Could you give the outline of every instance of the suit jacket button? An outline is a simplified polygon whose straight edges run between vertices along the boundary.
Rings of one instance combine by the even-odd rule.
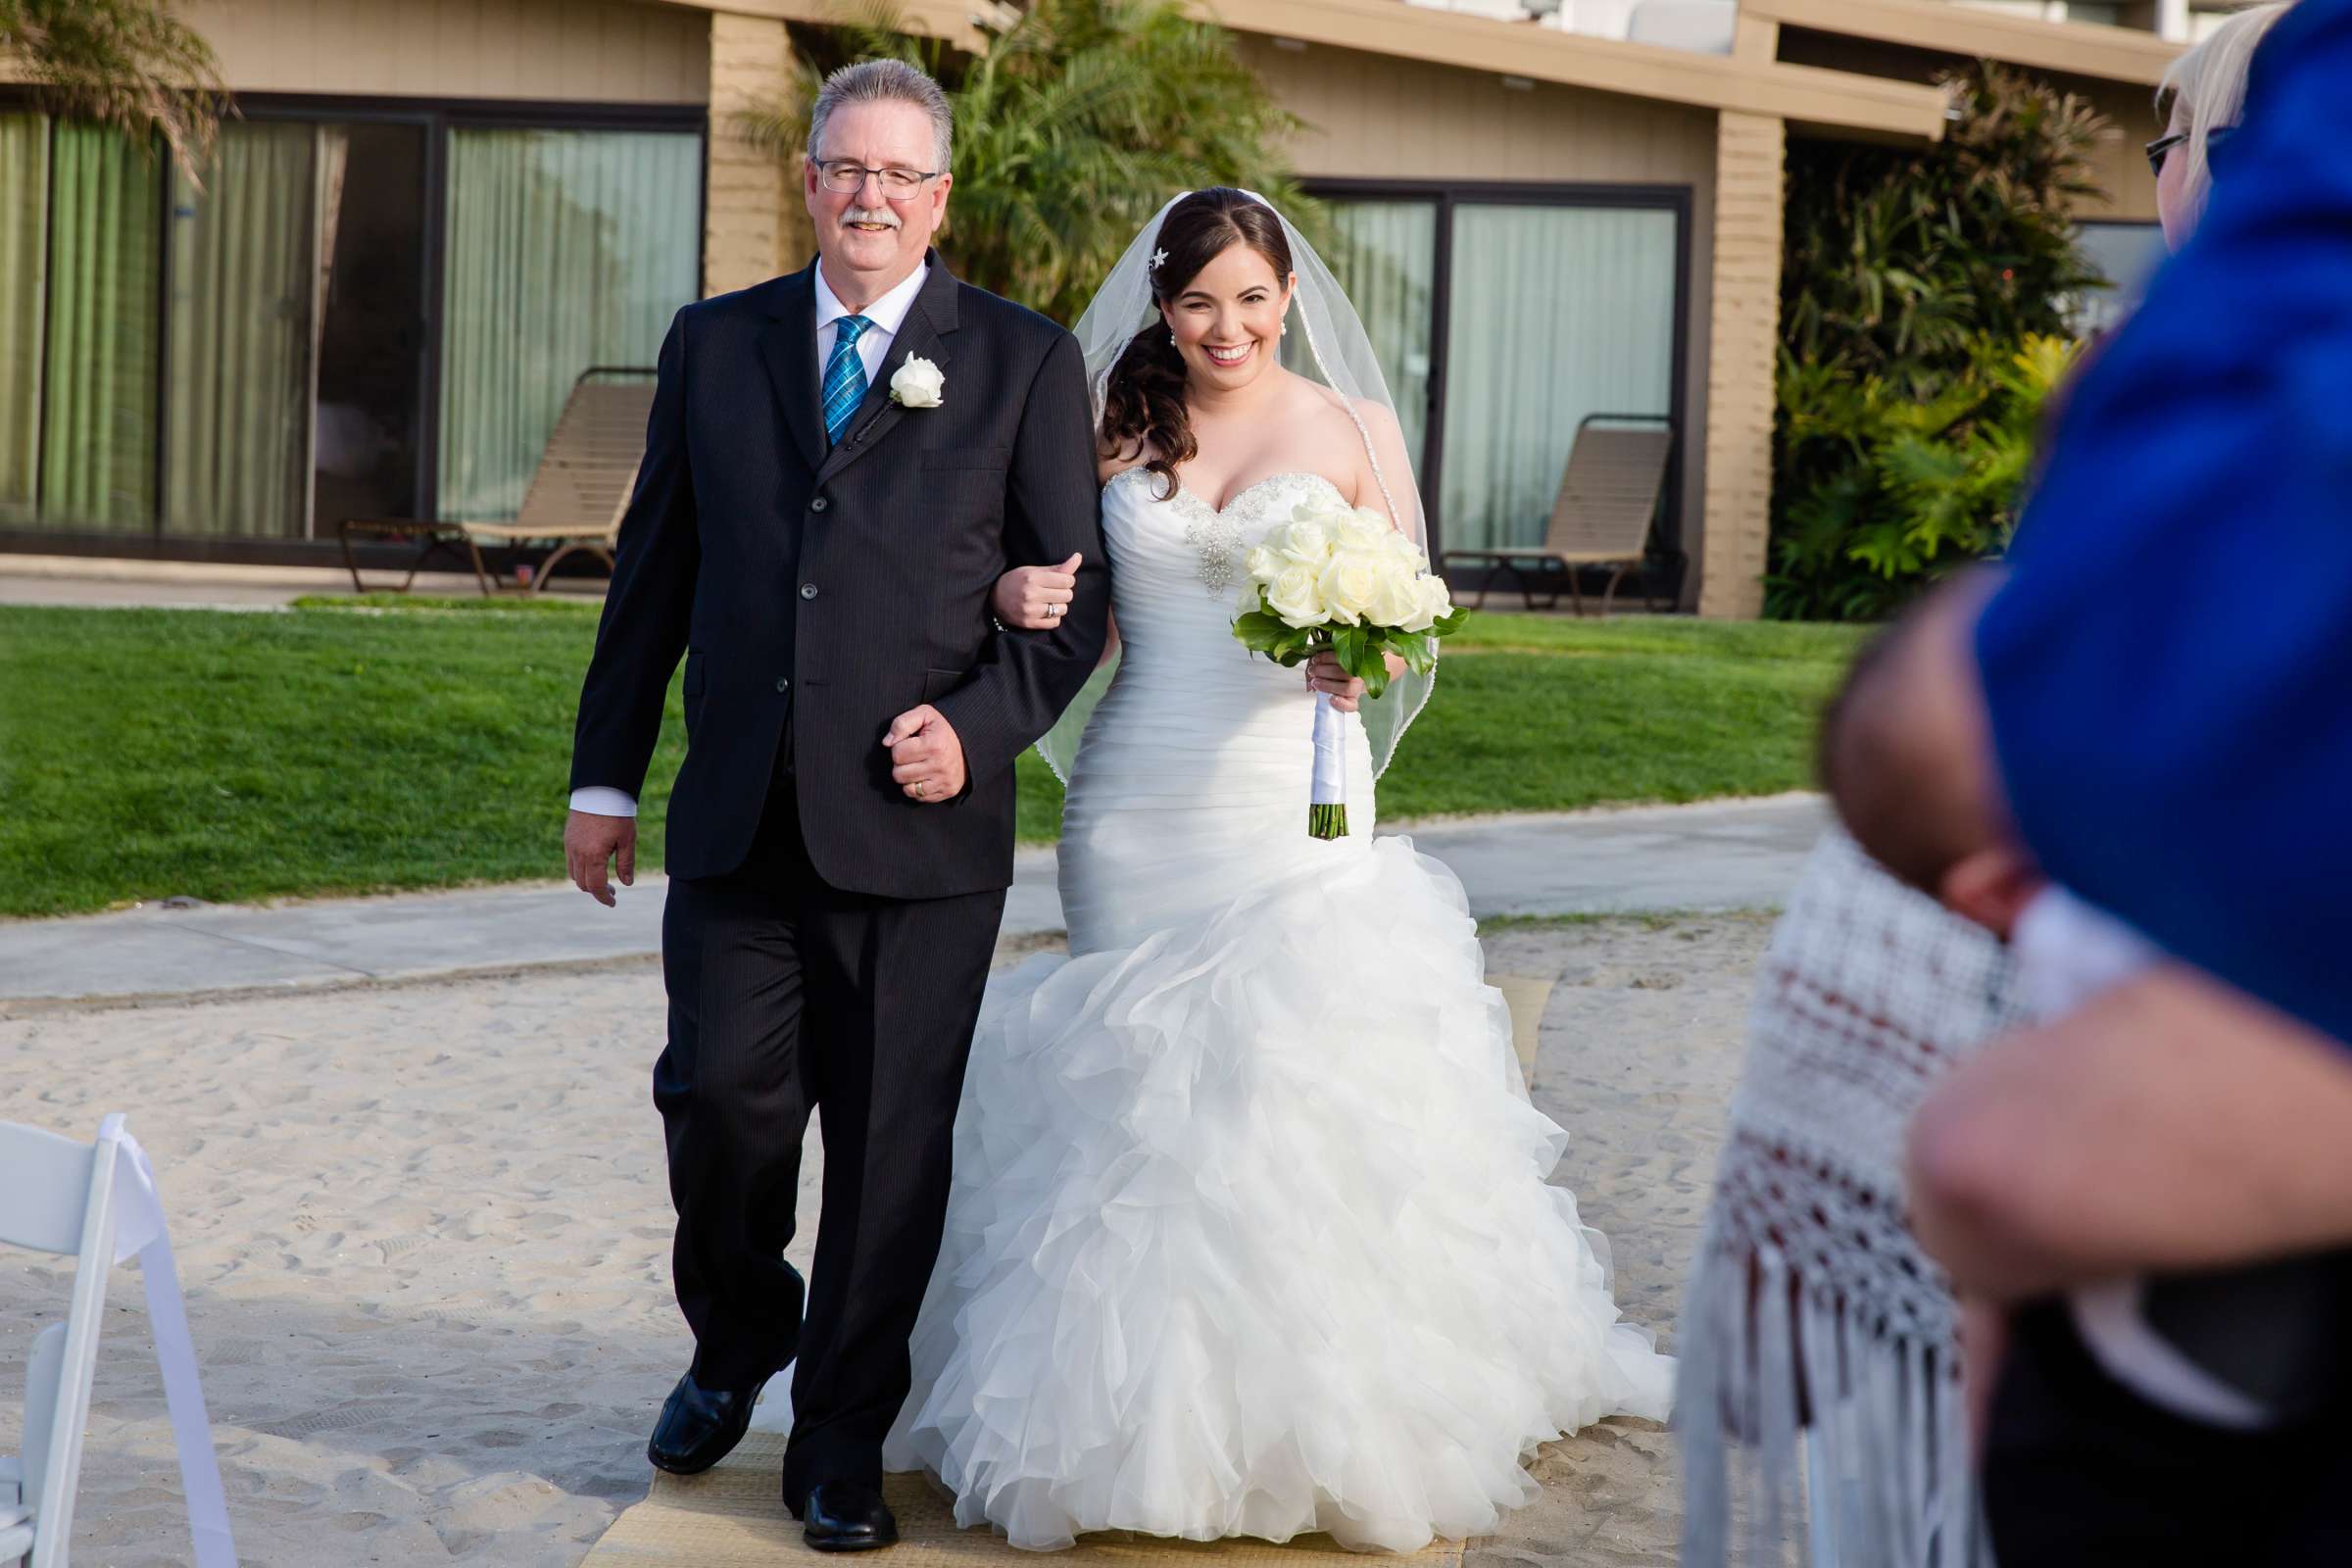
[[[809,504],[808,510],[813,513],[821,514],[827,510],[829,503],[826,497],[820,495],[813,498]]]
[[[775,689],[779,694],[788,692],[791,683],[789,677],[779,676],[775,683]]]
[[[800,589],[800,596],[805,600],[812,600],[818,596],[818,587],[812,583],[804,583]]]

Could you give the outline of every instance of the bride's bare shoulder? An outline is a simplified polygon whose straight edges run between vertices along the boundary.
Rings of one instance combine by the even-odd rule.
[[[1285,413],[1301,467],[1324,474],[1345,495],[1354,491],[1353,477],[1363,466],[1364,432],[1358,421],[1363,416],[1350,408],[1350,400],[1320,382],[1291,372],[1292,385]],[[1358,403],[1358,408],[1376,407]]]

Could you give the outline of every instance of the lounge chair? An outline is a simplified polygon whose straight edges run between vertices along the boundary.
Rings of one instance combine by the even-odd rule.
[[[471,568],[485,597],[497,586],[484,558],[483,549],[519,549],[542,544],[548,552],[533,564],[521,591],[538,593],[561,562],[577,553],[596,557],[611,570],[621,517],[635,484],[657,374],[650,368],[596,367],[577,377],[544,451],[514,522],[413,519],[348,519],[340,525],[344,556],[357,592],[368,592],[354,549],[359,540],[416,540],[420,546],[398,592],[409,592],[425,562],[442,551]]]
[[[1579,615],[1585,612],[1578,576],[1585,566],[1614,566],[1600,604],[1604,617],[1625,575],[1641,566],[1648,556],[1675,442],[1672,420],[1662,416],[1592,414],[1580,421],[1543,545],[1490,550],[1446,550],[1443,558],[1446,568],[1484,566],[1477,603],[1481,608],[1496,574],[1507,570],[1518,580],[1529,610],[1556,608],[1564,588]],[[1538,589],[1548,588],[1549,600],[1539,608]]]

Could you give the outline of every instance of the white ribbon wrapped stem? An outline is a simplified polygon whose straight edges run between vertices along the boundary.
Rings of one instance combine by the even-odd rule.
[[[1345,806],[1347,799],[1343,715],[1333,708],[1330,694],[1317,690],[1312,733],[1314,754],[1310,806]]]

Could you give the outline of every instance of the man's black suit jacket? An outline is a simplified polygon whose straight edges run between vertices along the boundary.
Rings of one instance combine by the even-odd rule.
[[[1089,392],[1076,340],[1051,320],[956,279],[934,254],[926,279],[841,443],[829,448],[819,412],[813,268],[684,308],[666,335],[641,473],[619,532],[616,564],[578,710],[571,784],[641,792],[681,651],[688,751],[669,802],[665,863],[672,877],[722,876],[743,864],[768,796],[780,743],[791,746],[802,835],[816,874],[841,891],[910,900],[1001,889],[1011,882],[1015,758],[1050,726],[1095,669],[1105,642],[1108,587],[1099,526]],[[882,738],[893,717],[929,702],[961,739],[971,783],[953,803],[912,803],[893,781]],[[1057,564],[1076,552],[1086,557],[1070,612],[1053,633],[999,632],[992,623],[988,595],[1009,564]],[[911,356],[931,360],[946,377],[941,406],[906,409],[889,398],[890,376]]]

